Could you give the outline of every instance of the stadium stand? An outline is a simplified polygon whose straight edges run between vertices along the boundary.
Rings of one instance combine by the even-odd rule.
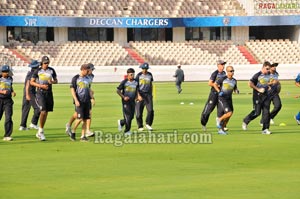
[[[38,1],[36,0],[29,0],[25,1],[21,0],[2,0],[0,3],[0,10],[2,11],[1,15],[17,15],[40,16],[66,16],[89,17],[97,16],[108,17],[118,17],[122,16],[131,17],[183,17],[206,16],[243,16],[247,15],[246,11],[237,0],[227,0],[223,1],[219,0],[212,1],[206,0],[186,0],[188,1],[180,0],[167,1],[155,0],[137,0],[119,1],[113,0],[97,1],[75,0],[53,0],[49,1],[43,0]]]
[[[86,41],[72,42],[55,42],[39,41],[36,45],[30,42],[21,43],[17,47],[18,52],[24,55],[29,59],[35,59],[39,60],[42,55],[46,55],[50,57],[52,65],[59,66],[75,66],[80,65],[83,63],[91,62],[97,65],[136,65],[139,63],[129,55],[127,51],[121,46],[117,43],[107,42],[90,42]]]
[[[29,42],[20,42],[16,45],[15,49],[11,49],[1,46],[0,53],[15,57],[16,62],[20,65],[27,65],[29,60],[34,59],[39,59],[43,55],[48,55],[51,59],[52,65],[59,66],[75,66],[87,62],[94,62],[96,65],[107,66],[137,65],[145,60],[152,65],[175,65],[179,63],[185,65],[211,65],[215,60],[222,59],[226,60],[228,64],[239,65],[253,64],[262,63],[266,60],[271,60],[275,62],[290,64],[296,64],[300,63],[300,44],[294,41],[279,39],[281,40],[250,40],[243,46],[234,45],[233,41],[191,41],[179,42],[151,41],[129,42],[129,47],[124,47],[117,43],[113,42],[83,41],[75,42],[54,42],[40,41],[36,44]]]
[[[274,62],[290,64],[299,64],[300,62],[300,45],[297,41],[293,41],[280,39],[278,40],[251,40],[248,42],[246,42],[246,45],[252,53],[257,59],[261,63],[265,61],[266,60],[271,60]]]
[[[297,0],[276,0],[268,1],[254,0],[255,14],[256,15],[263,16],[282,15],[299,15],[299,1]]]
[[[223,59],[228,61],[228,64],[250,64],[234,44],[232,41],[200,41],[178,42],[168,42],[158,41],[156,42],[130,42],[130,45],[150,63],[156,65],[172,65],[180,63],[184,65],[210,65],[218,59]]]

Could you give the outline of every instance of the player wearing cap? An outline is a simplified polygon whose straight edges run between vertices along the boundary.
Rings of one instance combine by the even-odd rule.
[[[153,78],[152,74],[148,71],[149,67],[149,63],[144,63],[139,67],[143,70],[137,74],[135,79],[139,82],[139,90],[138,88],[139,95],[136,104],[136,118],[139,132],[143,130],[143,111],[145,106],[146,106],[147,112],[146,123],[145,128],[146,126],[147,130],[152,131],[153,130],[152,125],[154,119],[153,100],[153,96],[152,91],[153,93],[153,85],[152,87]]]
[[[203,130],[206,131],[206,125],[209,119],[211,112],[213,112],[213,111],[216,106],[218,102],[218,94],[214,87],[214,84],[217,80],[226,76],[226,74],[224,71],[224,67],[226,63],[226,62],[222,60],[218,60],[217,65],[218,68],[212,73],[208,82],[208,84],[211,88],[209,96],[207,101],[202,112],[200,121],[202,125]]]
[[[124,132],[126,136],[131,134],[130,128],[131,130],[131,125],[135,110],[135,101],[138,95],[138,89],[139,85],[138,81],[134,79],[135,72],[134,69],[130,68],[127,71],[127,78],[123,80],[117,88],[117,94],[121,97],[122,101],[122,103],[123,119],[119,120],[118,121],[118,130],[122,132],[122,128],[125,124],[125,128]]]
[[[91,122],[92,106],[96,105],[95,104],[95,99],[94,97],[91,99],[90,112],[90,118],[86,120],[86,131],[85,135],[88,137],[90,137],[94,136],[94,133],[90,131]],[[72,135],[72,131],[71,129],[72,123],[76,120],[77,116],[77,114],[76,109],[75,111],[69,120],[69,121],[66,125],[66,131],[65,131],[67,135],[71,136]],[[94,76],[93,71],[95,68],[93,64],[91,63],[86,64],[89,66],[87,77],[89,79],[90,83],[90,85],[93,81]],[[90,88],[90,89],[94,96],[94,91]]]
[[[270,90],[268,94],[269,94],[271,102],[273,103],[273,109],[270,113],[270,124],[274,124],[275,123],[274,120],[275,116],[278,114],[281,109],[282,105],[281,100],[279,94],[281,90],[281,85],[279,81],[279,75],[277,71],[276,70],[277,65],[278,67],[278,63],[273,63],[270,68],[270,82],[269,84],[271,89]],[[263,123],[261,119],[261,124]]]
[[[75,136],[77,127],[78,127],[81,122],[83,121],[80,141],[88,141],[86,134],[87,120],[90,119],[90,113],[91,99],[95,97],[93,97],[93,93],[90,88],[91,86],[91,82],[89,77],[88,76],[90,68],[91,67],[87,64],[83,64],[80,69],[81,70],[80,74],[76,75],[72,78],[72,81],[70,86],[72,95],[75,105],[77,119],[72,130],[72,133],[70,137],[72,141],[76,140]]]
[[[227,124],[233,113],[232,93],[234,92],[239,93],[237,86],[237,81],[234,77],[233,79],[234,71],[234,70],[232,66],[227,66],[226,69],[227,74],[226,76],[219,79],[214,83],[214,87],[215,89],[218,93],[218,101],[217,112],[218,116],[217,121],[218,134],[227,135],[227,133],[224,128]]]
[[[52,67],[48,67],[50,62],[49,57],[45,56],[43,56],[41,62],[41,67],[40,67],[36,70],[34,72],[30,81],[30,85],[34,86],[37,90],[36,97],[36,102],[40,109],[40,120],[38,132],[37,131],[36,137],[42,141],[43,141],[47,140],[44,134],[44,126],[46,122],[48,114],[48,112],[52,112],[53,110],[54,104],[52,88],[52,84],[57,84],[57,76],[55,71]]]
[[[270,124],[270,104],[271,100],[270,96],[268,92],[271,90],[270,83],[270,76],[269,71],[271,66],[270,62],[265,61],[263,65],[261,71],[260,71],[253,75],[249,82],[249,87],[253,89],[253,98],[252,96],[253,104],[253,110],[243,119],[242,128],[243,130],[247,130],[247,126],[249,123],[260,115],[262,110],[262,119],[263,125],[262,130],[262,134],[272,134],[269,130]]]
[[[22,113],[21,117],[21,121],[19,129],[20,131],[24,130],[28,130],[27,125],[27,121],[31,106],[34,110],[34,112],[31,121],[30,128],[38,129],[37,125],[40,113],[40,110],[36,103],[36,88],[30,85],[30,80],[33,73],[40,65],[40,63],[36,60],[32,60],[32,62],[28,65],[31,69],[27,74],[25,78],[25,80],[23,92]]]
[[[14,139],[11,136],[13,129],[13,123],[12,119],[13,111],[13,103],[12,97],[15,97],[16,95],[13,88],[13,78],[9,75],[10,69],[11,68],[7,65],[3,65],[1,69],[2,74],[0,76],[0,119],[1,121],[4,111],[5,113],[4,131],[5,131],[3,140],[6,141],[10,141]]]
[[[184,83],[184,72],[181,68],[181,67],[180,63],[178,66],[177,64],[177,71],[176,69],[175,74],[176,75],[172,76],[176,78],[176,81],[175,82],[178,93],[179,95],[182,91],[181,85],[183,81]]]

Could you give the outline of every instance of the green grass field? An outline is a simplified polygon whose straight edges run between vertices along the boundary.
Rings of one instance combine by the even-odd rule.
[[[281,95],[283,107],[270,129],[274,134],[262,136],[258,118],[251,122],[247,131],[241,131],[242,120],[252,109],[251,91],[245,82],[239,81],[239,87],[241,94],[233,96],[235,111],[228,125],[230,134],[226,136],[218,135],[215,125],[216,112],[212,113],[208,126],[208,132],[212,134],[213,144],[128,144],[118,148],[112,144],[95,144],[91,138],[89,143],[71,142],[65,133],[65,124],[69,119],[74,110],[68,84],[54,85],[55,107],[54,112],[49,114],[45,129],[47,141],[41,142],[35,138],[36,130],[18,131],[20,120],[22,92],[23,85],[14,85],[18,96],[14,98],[14,141],[8,142],[0,141],[0,198],[6,199],[27,198],[81,198],[152,198],[201,198],[205,199],[228,198],[259,199],[266,198],[299,198],[300,169],[300,127],[296,123],[293,117],[300,107],[299,99],[293,98],[300,93],[292,81],[282,81],[282,91]],[[154,105],[155,110],[154,133],[167,133],[177,129],[178,134],[202,132],[199,117],[207,98],[209,90],[206,82],[184,82],[182,94],[178,95],[173,82],[167,83],[156,83],[156,95]],[[113,84],[94,84],[93,88],[96,94],[96,105],[93,109],[92,130],[97,131],[117,133],[117,120],[122,117],[120,97],[114,92],[118,83]],[[0,123],[0,131],[3,135],[3,127],[4,117]],[[133,119],[133,131],[138,127]],[[285,122],[285,128],[278,125]]]

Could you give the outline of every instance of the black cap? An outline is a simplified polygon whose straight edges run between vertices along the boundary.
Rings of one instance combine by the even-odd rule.
[[[40,63],[36,60],[32,60],[32,61],[28,66],[28,67],[35,68],[39,67]]]
[[[7,65],[3,65],[1,69],[2,72],[9,72],[10,71],[10,67]]]
[[[89,66],[91,70],[94,70],[95,69],[94,64],[90,63],[86,64]]]
[[[42,59],[41,63],[49,63],[50,61],[49,57],[47,56],[43,56]]]
[[[144,69],[149,69],[149,64],[145,62],[145,63],[142,64],[138,67]]]
[[[222,60],[218,60],[217,63],[219,65],[224,65],[228,62],[226,62]]]

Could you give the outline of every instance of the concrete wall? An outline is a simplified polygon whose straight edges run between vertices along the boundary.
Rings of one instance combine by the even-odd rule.
[[[123,78],[129,66],[96,66],[96,70],[94,72],[95,77],[93,82],[120,82]],[[212,72],[216,70],[218,66],[211,65],[193,66],[187,65],[183,65],[182,68],[185,73],[185,81],[208,81],[209,78]],[[177,68],[174,64],[174,66],[150,66],[149,70],[153,75],[155,81],[175,81],[173,76]],[[257,72],[261,69],[262,65],[234,65],[235,73],[234,77],[238,80],[248,80]],[[57,73],[59,83],[70,83],[73,76],[79,73],[79,66],[73,67],[51,66],[54,67]],[[278,65],[277,70],[280,75],[280,79],[294,79],[300,71],[298,65],[289,64],[291,65]],[[14,75],[14,83],[23,83],[27,72],[30,69],[27,67],[13,67]],[[134,66],[136,73],[140,71],[139,66]]]
[[[7,42],[6,27],[4,27],[0,26],[0,45],[5,45]]]

